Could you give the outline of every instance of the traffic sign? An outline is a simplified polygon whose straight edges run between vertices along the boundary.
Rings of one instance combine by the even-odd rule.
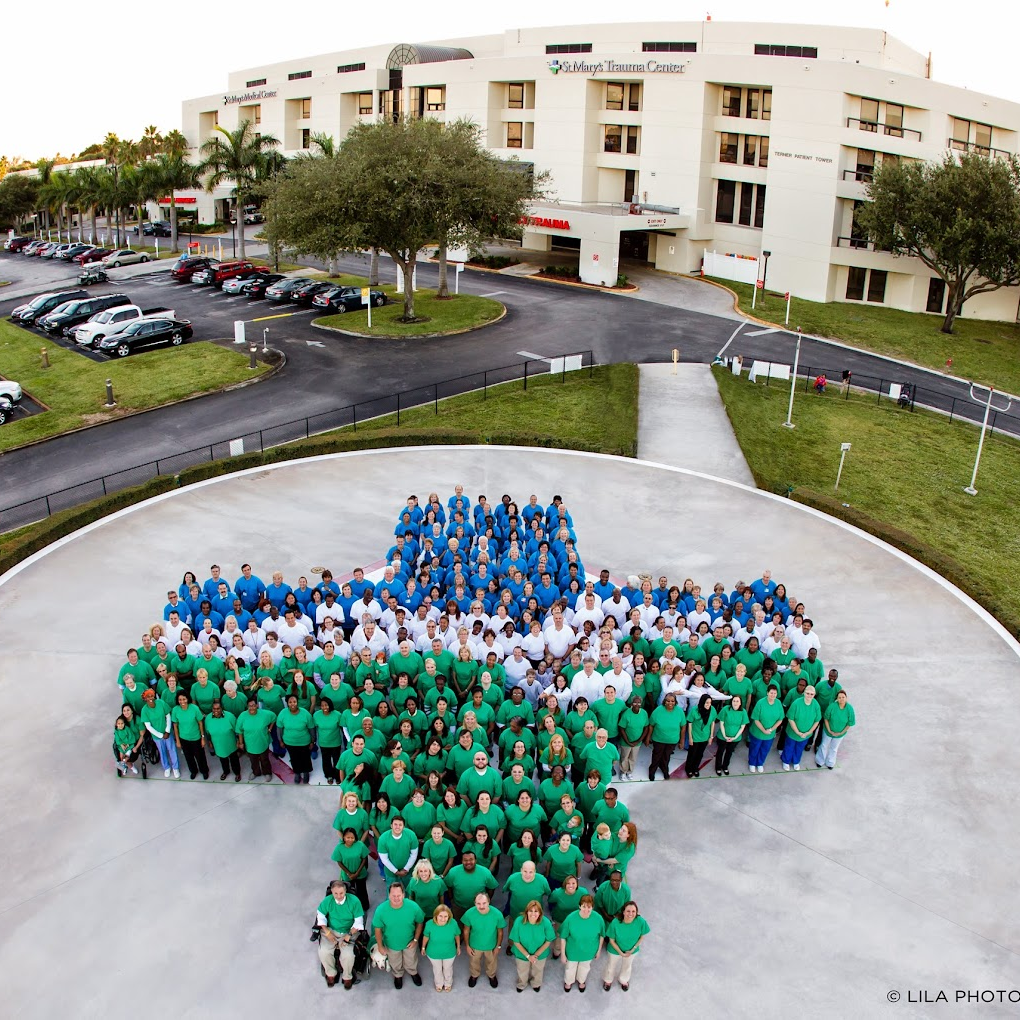
[[[756,280],[756,285],[757,289],[763,289],[764,287],[764,281],[760,279]]]

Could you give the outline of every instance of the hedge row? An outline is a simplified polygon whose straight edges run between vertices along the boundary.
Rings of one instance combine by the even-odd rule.
[[[395,428],[325,435],[255,453],[207,463],[183,470],[177,476],[163,476],[51,516],[45,520],[0,537],[0,574],[51,543],[117,511],[178,487],[241,470],[326,454],[380,448],[429,445],[492,445],[549,448],[564,448],[563,441],[554,436],[520,432],[480,436],[476,433],[439,427],[418,429],[412,432]],[[593,444],[571,442],[566,448],[587,452],[605,453],[633,457],[636,449],[606,449]]]

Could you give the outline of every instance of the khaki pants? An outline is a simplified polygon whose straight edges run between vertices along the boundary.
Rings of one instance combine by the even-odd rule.
[[[618,974],[621,985],[630,985],[634,956],[628,956],[607,954],[607,963],[603,977],[605,983],[612,984]]]
[[[319,959],[327,976],[334,978],[338,975],[334,955],[335,945],[325,934],[319,938],[318,949]],[[355,952],[353,943],[342,943],[340,947],[340,961],[343,980],[348,981],[353,978],[355,959]]]
[[[385,951],[388,959],[393,978],[402,978],[405,972],[410,975],[416,975],[418,971],[418,943],[413,941],[402,950],[395,950],[387,947]]]
[[[582,961],[575,961],[569,960],[565,955],[563,956],[565,967],[564,984],[569,987],[572,986],[575,980],[580,984],[585,984],[592,964],[592,960]]]
[[[514,957],[517,973],[517,989],[523,989],[530,983],[532,988],[537,989],[541,987],[545,967],[546,959],[537,959],[534,963]]]
[[[468,947],[469,971],[470,976],[476,978],[480,976],[484,960],[486,976],[490,979],[497,976],[498,950],[479,951]]]
[[[453,986],[453,972],[454,958],[440,960],[430,958],[434,974],[434,983],[437,988],[448,988]]]
[[[639,745],[629,746],[621,740],[620,747],[620,752],[621,756],[619,766],[621,774],[632,772],[636,765],[638,750]]]

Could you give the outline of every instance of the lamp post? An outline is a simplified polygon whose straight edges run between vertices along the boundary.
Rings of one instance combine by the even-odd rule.
[[[235,220],[231,223],[232,233],[232,245],[233,253],[232,257],[236,259],[236,238],[237,222],[235,216]]]
[[[799,326],[797,332],[797,343],[793,368],[791,379],[791,385],[787,419],[782,425],[786,428],[792,429],[796,427],[792,422],[792,412],[798,369],[802,335]]]
[[[767,279],[767,272],[768,260],[771,256],[771,252],[767,250],[763,250],[762,254],[763,256],[764,262],[762,278],[762,295],[764,301]]]
[[[995,388],[989,387],[988,396],[985,405],[985,411],[982,424],[977,452],[970,485],[963,489],[967,494],[976,495],[977,491],[975,485],[989,419],[992,408],[992,399]],[[1006,399],[1005,407],[995,407],[996,411],[1007,412],[1011,406],[1012,400]],[[976,394],[976,387],[971,383],[970,390],[971,398],[977,402],[981,402]]]
[[[852,443],[841,443],[841,455],[834,488],[834,491],[838,491],[838,488],[846,456],[846,454],[850,451]]]

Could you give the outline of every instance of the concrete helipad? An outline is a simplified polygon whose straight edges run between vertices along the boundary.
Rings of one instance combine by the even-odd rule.
[[[1020,895],[1014,860],[1019,815],[1014,744],[1020,725],[1017,646],[976,607],[925,569],[870,538],[810,511],[735,483],[642,462],[556,452],[470,447],[349,454],[249,472],[151,501],[67,539],[0,580],[0,823],[4,882],[0,886],[0,961],[4,1015],[21,1017],[151,1015],[291,1018],[358,1009],[383,1017],[595,1015],[739,1017],[942,1015],[935,996],[1005,991],[1004,1001],[970,1007],[984,1015],[1017,1013]],[[630,887],[652,929],[638,958],[630,994],[602,992],[597,964],[585,996],[562,994],[560,964],[550,962],[541,996],[515,994],[509,961],[501,960],[501,988],[466,989],[466,964],[458,961],[453,995],[436,995],[425,963],[425,987],[396,990],[380,975],[349,993],[325,988],[306,933],[329,877],[335,792],[327,787],[210,783],[117,781],[110,762],[110,730],[119,706],[115,678],[123,653],[160,614],[167,586],[218,561],[232,580],[247,559],[265,579],[277,567],[292,580],[315,564],[341,571],[378,559],[390,542],[397,509],[409,492],[450,494],[459,481],[470,494],[563,496],[573,515],[586,568],[727,584],[772,570],[814,617],[826,666],[837,666],[859,722],[844,745],[839,769],[622,786],[641,836]]]

